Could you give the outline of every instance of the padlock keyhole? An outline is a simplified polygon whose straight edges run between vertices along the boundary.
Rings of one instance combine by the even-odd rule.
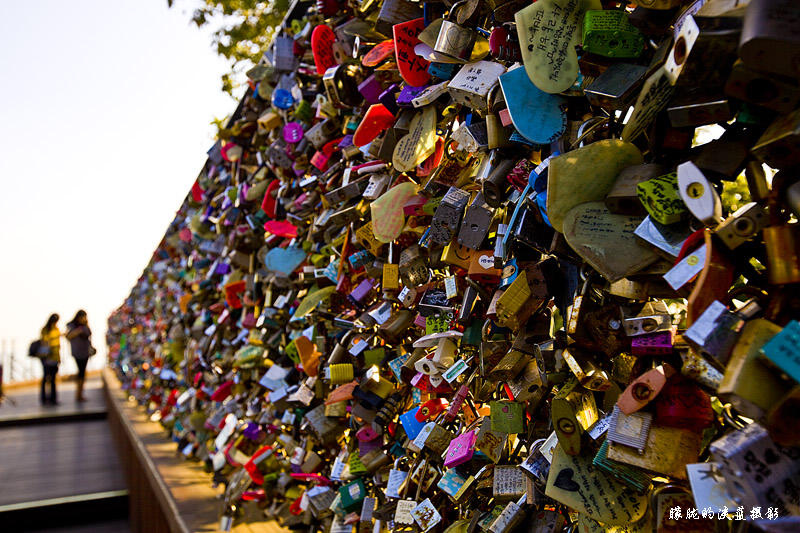
[[[563,418],[558,421],[558,428],[565,434],[571,434],[575,432],[575,424],[570,420],[566,418]]]
[[[753,226],[752,221],[748,218],[741,218],[736,220],[734,225],[738,234],[742,235],[749,235],[753,230]]]
[[[652,391],[646,384],[642,383],[637,383],[632,390],[632,394],[635,399],[639,401],[643,401],[647,400],[650,396]]]
[[[673,56],[674,60],[677,65],[682,65],[686,59],[687,53],[687,46],[686,42],[685,37],[681,36],[678,40],[675,45]]]
[[[702,183],[698,182],[692,182],[687,187],[687,195],[693,199],[697,199],[703,196],[704,192],[704,187]]]

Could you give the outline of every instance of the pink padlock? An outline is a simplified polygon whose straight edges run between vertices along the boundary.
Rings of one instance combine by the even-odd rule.
[[[476,438],[474,430],[470,430],[451,440],[444,461],[444,466],[449,468],[457,466],[470,460],[474,453],[474,446]]]
[[[310,162],[314,167],[323,172],[327,170],[329,158],[331,157],[320,151],[317,151],[311,158]]]
[[[361,442],[368,442],[372,441],[380,435],[369,425],[365,425],[359,429],[356,433],[356,438]]]

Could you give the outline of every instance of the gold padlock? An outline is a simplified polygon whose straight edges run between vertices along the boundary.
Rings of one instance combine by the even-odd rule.
[[[770,284],[779,285],[800,282],[800,223],[790,225],[764,227],[763,234],[767,255],[768,276]]]
[[[552,401],[551,406],[551,417],[559,443],[564,451],[570,455],[577,455],[581,449],[581,435],[598,420],[598,413],[594,397],[590,392],[583,390],[577,380],[572,378],[562,386]]]
[[[644,453],[640,454],[636,449],[622,444],[613,443],[609,444],[608,458],[614,460],[683,480],[687,479],[685,465],[697,462],[701,446],[701,436],[693,431],[669,427],[651,426],[644,449]]]
[[[730,359],[717,392],[722,402],[729,402],[743,415],[756,419],[763,417],[767,410],[778,404],[781,398],[789,392],[790,386],[780,379],[779,375],[761,362],[759,358],[760,348],[783,329],[779,326],[760,317],[747,321],[737,342],[732,351]]]

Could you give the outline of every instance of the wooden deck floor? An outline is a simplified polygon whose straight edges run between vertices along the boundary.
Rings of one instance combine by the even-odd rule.
[[[39,403],[39,386],[5,389],[6,397],[0,405],[0,427],[15,426],[23,424],[43,422],[49,423],[55,420],[65,420],[77,418],[85,419],[90,418],[99,419],[105,417],[106,407],[102,387],[102,380],[100,375],[87,380],[84,394],[89,401],[82,403],[75,403],[75,382],[58,383],[57,394],[60,405],[52,406],[44,406]]]
[[[119,461],[105,420],[81,422],[63,422],[52,424],[0,429],[0,480],[0,511],[4,505],[126,489]]]
[[[122,468],[111,437],[101,379],[96,378],[89,381],[85,393],[89,401],[81,404],[74,402],[75,383],[60,383],[58,394],[61,405],[44,407],[39,402],[39,387],[35,386],[6,390],[7,397],[0,406],[0,515],[0,531],[103,531],[130,532],[126,518],[115,516],[109,521],[90,516],[77,516],[85,509],[126,498],[127,492]]]

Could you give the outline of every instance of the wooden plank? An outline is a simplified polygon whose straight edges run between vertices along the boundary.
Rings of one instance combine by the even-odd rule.
[[[30,501],[125,489],[120,463],[115,451],[108,426],[105,421],[86,421],[0,429],[0,480],[0,505],[15,504]]]

